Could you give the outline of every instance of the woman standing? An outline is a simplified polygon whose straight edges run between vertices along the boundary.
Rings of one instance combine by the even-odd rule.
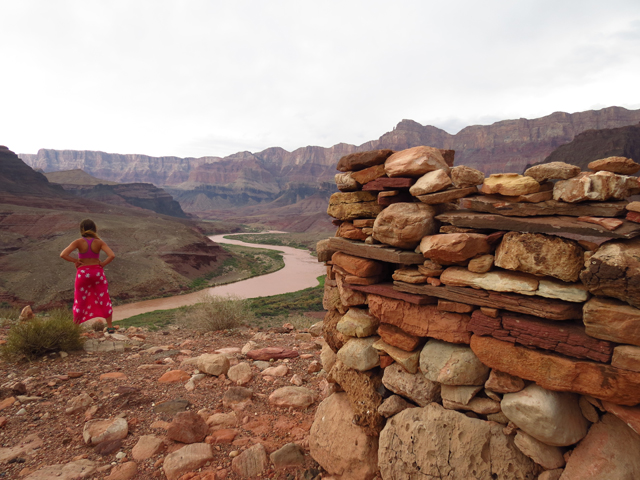
[[[102,268],[114,260],[115,256],[113,252],[104,241],[99,238],[96,225],[91,219],[81,221],[80,228],[81,238],[74,241],[60,253],[60,257],[75,264],[77,271],[75,281],[73,314],[74,323],[79,324],[97,317],[105,318],[107,322],[107,333],[116,332],[112,325],[112,306],[108,291],[108,283]],[[107,257],[104,261],[100,261],[100,251],[104,251]],[[78,252],[78,258],[71,257],[70,254],[77,248]]]

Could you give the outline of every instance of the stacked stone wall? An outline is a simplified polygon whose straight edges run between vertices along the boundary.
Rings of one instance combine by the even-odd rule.
[[[336,177],[339,192],[332,195],[328,209],[337,227],[336,236],[318,243],[319,260],[326,263],[323,367],[336,393],[322,401],[310,437],[311,454],[334,478],[532,479],[551,480],[640,478],[640,212],[640,202],[628,202],[628,197],[640,193],[638,179],[630,176],[640,169],[634,161],[616,156],[590,163],[588,173],[575,166],[557,162],[532,167],[523,174],[494,174],[487,178],[479,171],[454,164],[454,152],[423,146],[397,152],[382,150],[348,155],[340,160]]]

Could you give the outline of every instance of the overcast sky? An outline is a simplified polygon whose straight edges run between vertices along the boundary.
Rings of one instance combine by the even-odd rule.
[[[387,1],[155,0],[0,0],[0,142],[17,153],[34,153],[40,148],[66,149],[181,156],[222,156],[244,150],[258,151],[273,145],[291,150],[308,145],[330,146],[340,142],[359,144],[379,137],[403,119],[434,125],[454,134],[466,125],[487,124],[504,119],[541,117],[556,111],[576,112],[613,105],[640,109],[640,1],[636,0]]]

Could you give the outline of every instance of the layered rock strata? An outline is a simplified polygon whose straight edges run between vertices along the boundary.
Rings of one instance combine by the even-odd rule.
[[[348,168],[349,161],[342,162],[345,175],[377,167],[377,174],[359,176],[368,180],[346,194],[356,199],[348,204],[365,203],[346,214],[336,198],[328,209],[339,227],[336,235],[323,248],[336,252],[323,258],[330,273],[325,285],[325,340],[340,360],[326,373],[347,392],[350,412],[358,412],[351,423],[377,442],[377,457],[350,459],[362,478],[392,479],[425,476],[436,479],[473,478],[602,478],[602,454],[590,455],[596,444],[615,456],[611,471],[632,479],[640,475],[636,460],[640,452],[640,305],[636,276],[640,227],[633,222],[640,209],[625,199],[640,190],[637,179],[626,176],[640,166],[629,159],[609,158],[590,164],[591,173],[559,162],[529,169],[524,175],[497,174],[487,178],[472,168],[455,165],[436,148],[422,147],[394,153],[377,165]],[[328,435],[325,413],[316,422],[319,438]],[[330,472],[334,460],[323,454],[315,459]],[[336,465],[348,457],[334,450]],[[373,391],[380,378],[384,388]],[[624,442],[628,452],[615,448]]]

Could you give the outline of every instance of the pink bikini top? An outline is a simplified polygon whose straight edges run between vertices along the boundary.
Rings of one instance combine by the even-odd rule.
[[[99,259],[100,255],[99,252],[95,253],[91,250],[91,246],[94,239],[92,238],[84,238],[87,242],[88,246],[88,248],[87,252],[83,253],[78,252],[78,258],[81,259]]]

